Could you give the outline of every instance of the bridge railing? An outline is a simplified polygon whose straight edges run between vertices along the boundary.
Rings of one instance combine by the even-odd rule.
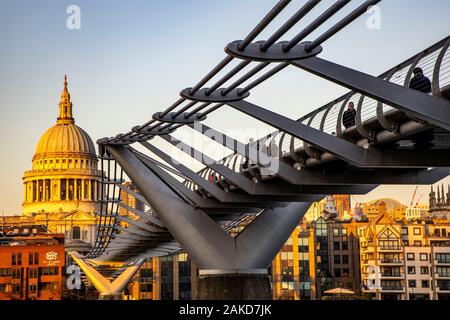
[[[353,129],[344,129],[342,122],[342,115],[349,102],[353,102],[357,113],[356,119],[362,128],[366,125],[369,129],[395,131],[399,124],[391,123],[393,119],[399,119],[403,121],[417,120],[391,106],[356,92],[350,92],[330,102],[297,120],[299,122],[331,135],[337,135],[345,138],[345,133]],[[450,42],[450,36],[435,44],[383,73],[378,77],[401,86],[409,87],[414,68],[418,67],[422,69],[425,76],[431,80],[434,85],[432,95],[442,96],[442,90],[449,90],[450,80],[450,53],[448,49]],[[288,156],[295,159],[295,153],[304,149],[305,143],[301,140],[285,132],[278,130],[258,141],[270,151],[269,144],[274,143],[278,148],[280,157]],[[236,171],[242,171],[242,164],[246,162],[246,158],[236,153],[232,153],[219,162]],[[198,172],[204,178],[208,180],[214,177],[219,181],[225,179],[210,168],[206,167]],[[190,182],[185,182],[194,190],[198,190],[198,186]],[[390,118],[385,119],[386,115]]]
[[[117,218],[119,211],[119,203],[121,199],[120,190],[118,186],[124,182],[122,169],[113,158],[103,154],[100,158],[101,172],[101,179],[99,185],[100,210],[97,214],[98,221],[96,237],[93,247],[86,257],[89,258],[95,258],[101,255],[106,249],[113,238],[113,234],[117,233],[117,228],[119,224],[119,220]]]
[[[447,120],[440,118],[441,114],[449,114],[444,101],[423,95],[418,97],[416,92],[393,86],[389,82],[408,87],[415,66],[421,67],[432,82],[433,95],[441,97],[448,95],[448,48],[450,41],[448,37],[379,76],[382,80],[316,57],[322,50],[321,45],[366,12],[372,5],[376,5],[381,0],[367,0],[312,41],[303,41],[337,13],[342,11],[350,1],[339,1],[333,4],[289,41],[278,41],[318,4],[319,0],[309,0],[265,41],[253,42],[286,7],[292,1],[280,0],[243,40],[230,43],[225,48],[226,56],[194,86],[181,91],[180,98],[162,112],[155,113],[149,121],[134,127],[129,132],[112,137],[99,140],[100,153],[104,154],[107,145],[128,145],[138,142],[146,142],[156,136],[167,137],[178,128],[203,120],[222,106],[227,105],[280,129],[256,142],[256,147],[266,154],[284,158],[289,165],[310,166],[333,160],[339,152],[333,143],[348,147],[346,155],[340,154],[341,158],[357,163],[361,153],[377,143],[381,132],[388,132],[386,141],[427,129],[428,123],[448,130],[450,125]],[[294,66],[354,90],[300,118],[298,122],[304,125],[298,131],[286,130],[286,119],[272,120],[279,115],[257,106],[249,112],[248,106],[236,105],[235,101],[243,102],[253,89],[289,66]],[[235,171],[257,177],[251,165],[244,165],[249,160],[235,151],[218,162]],[[357,114],[354,127],[344,128],[342,122],[344,110],[349,101],[354,102]],[[203,179],[217,179],[224,189],[228,188],[226,178],[206,166],[199,173]],[[408,132],[401,132],[401,124],[412,122]],[[422,99],[424,103],[416,107],[411,102],[414,97]],[[192,190],[202,189],[193,182],[185,181]],[[269,111],[264,118],[260,118],[255,110]],[[330,139],[316,131],[327,133],[340,139]],[[397,106],[398,110],[381,102],[387,102]],[[349,141],[362,148],[349,147]],[[305,132],[309,133],[310,139],[304,141]],[[430,110],[433,103],[437,111]],[[371,154],[378,154],[375,149]]]

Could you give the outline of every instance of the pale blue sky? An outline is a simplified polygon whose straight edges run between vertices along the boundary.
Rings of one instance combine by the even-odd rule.
[[[22,199],[21,177],[24,171],[30,168],[35,146],[41,134],[54,123],[64,74],[68,74],[76,122],[90,134],[94,141],[101,137],[115,135],[149,119],[154,112],[164,109],[175,100],[180,89],[193,85],[224,56],[223,48],[230,41],[243,38],[274,4],[273,0],[183,0],[148,1],[64,0],[0,0],[0,143],[2,150],[0,161],[0,209],[7,214],[19,213]],[[383,0],[381,4],[381,30],[366,29],[366,17],[362,17],[325,44],[321,57],[376,75],[382,72],[448,35],[450,28],[450,2],[446,0]],[[249,100],[293,118],[301,116],[347,91],[293,68],[289,68],[255,90]],[[381,187],[361,200],[389,195],[407,203],[415,186]],[[247,118],[224,112],[222,117],[216,117],[215,127],[222,130],[257,125]],[[81,7],[81,30],[66,29],[67,8],[71,3]],[[283,15],[272,24],[274,28],[307,0],[293,0]],[[285,39],[291,36],[333,1],[325,0],[305,22],[292,30]],[[354,0],[348,7],[346,12],[360,4],[363,0]],[[428,188],[421,188],[419,192],[427,192]],[[260,38],[265,38],[269,33],[263,33]]]

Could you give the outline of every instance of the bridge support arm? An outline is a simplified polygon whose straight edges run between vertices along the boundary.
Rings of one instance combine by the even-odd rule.
[[[99,293],[99,299],[109,299],[120,300],[122,296],[122,292],[125,287],[137,272],[145,260],[143,259],[139,259],[130,266],[125,269],[118,277],[111,282],[98,272],[95,268],[91,266],[75,252],[71,252],[70,255],[76,263],[92,283]]]

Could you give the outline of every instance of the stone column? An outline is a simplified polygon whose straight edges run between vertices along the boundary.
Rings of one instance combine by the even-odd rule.
[[[28,197],[27,196],[28,192],[27,187],[27,182],[24,182],[23,187],[24,185],[24,196],[23,200],[24,198],[24,203],[27,202],[28,198],[27,200]]]
[[[34,192],[35,201],[38,201],[38,180],[34,180],[33,187],[34,189],[33,194]]]
[[[53,193],[53,199],[56,201],[60,201],[61,199],[61,180],[59,179],[54,179],[54,184],[56,184],[56,192]]]

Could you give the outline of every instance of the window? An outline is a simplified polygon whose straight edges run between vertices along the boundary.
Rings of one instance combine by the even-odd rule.
[[[0,292],[9,293],[10,293],[12,289],[11,288],[11,284],[0,284]]]
[[[58,275],[58,267],[42,267],[44,268],[40,268],[41,274],[44,275]]]
[[[327,226],[326,222],[323,218],[319,218],[316,222],[316,236],[327,236]]]
[[[410,261],[414,260],[414,253],[407,253],[407,260]]]
[[[41,285],[42,290],[58,290],[59,286],[58,282],[43,282]]]
[[[342,250],[348,250],[348,242],[346,241],[345,240],[342,244]]]
[[[340,264],[341,263],[341,259],[340,255],[335,255],[334,258],[334,263],[336,264]]]
[[[18,265],[18,266],[22,265],[22,253],[13,253],[12,256],[12,265]]]
[[[414,246],[421,246],[422,244],[422,242],[420,241],[414,241]]]
[[[8,268],[1,268],[0,271],[0,277],[7,277],[11,276],[12,272],[12,269]]]
[[[408,235],[408,228],[407,227],[403,227],[402,230],[402,235]]]
[[[450,267],[436,267],[436,273],[441,277],[450,277]]]
[[[335,277],[341,277],[341,269],[335,269]]]
[[[35,265],[39,264],[39,253],[35,253],[29,252],[29,265]]]
[[[437,263],[450,263],[450,253],[436,253],[435,255],[435,259],[439,262]]]
[[[427,280],[422,280],[421,283],[421,287],[424,288],[429,288],[429,281]]]
[[[341,231],[343,236],[346,236],[347,234],[347,229],[345,228],[344,227]]]
[[[427,261],[428,259],[428,255],[425,253],[421,253],[420,256],[420,260],[423,261]]]
[[[301,252],[297,255],[299,256],[299,260],[302,261],[309,260],[309,258],[308,253],[305,252]]]
[[[381,250],[395,250],[400,249],[399,243],[399,239],[397,237],[391,229],[387,228],[380,236],[379,241]]]
[[[415,268],[416,267],[411,266],[410,265],[407,269],[408,274],[414,274],[416,273]]]
[[[75,225],[72,229],[72,239],[77,240],[81,239],[80,238],[80,227],[76,226]]]
[[[434,229],[434,235],[439,237],[440,235],[440,229]]]
[[[298,246],[308,246],[308,238],[307,238],[303,236],[299,236],[298,241]]]
[[[349,256],[347,255],[343,255],[342,258],[342,263],[344,264],[348,264],[349,262]]]
[[[31,284],[33,285],[29,285],[28,288],[29,293],[32,293],[33,294],[37,292],[37,285],[35,284]]]
[[[339,237],[339,229],[337,228],[333,228],[333,236],[337,237],[338,235]]]
[[[30,268],[29,271],[29,278],[38,278],[38,268]]]
[[[12,269],[12,278],[15,279],[20,279],[22,276],[22,270],[20,269]]]
[[[429,274],[429,268],[427,267],[421,267],[421,274]]]
[[[281,252],[281,260],[292,260],[293,258],[293,252]]]
[[[21,285],[13,285],[13,293],[18,295],[21,294]]]
[[[152,284],[141,284],[140,287],[140,291],[143,292],[152,292]]]
[[[416,235],[420,235],[421,233],[421,228],[415,227],[413,229],[413,234]]]
[[[336,241],[334,243],[334,250],[340,250],[340,242]]]
[[[294,288],[294,282],[290,282],[292,281],[287,282],[283,281],[282,284],[282,289],[285,290],[293,290]]]
[[[408,280],[408,287],[412,288],[416,288],[416,280]]]

